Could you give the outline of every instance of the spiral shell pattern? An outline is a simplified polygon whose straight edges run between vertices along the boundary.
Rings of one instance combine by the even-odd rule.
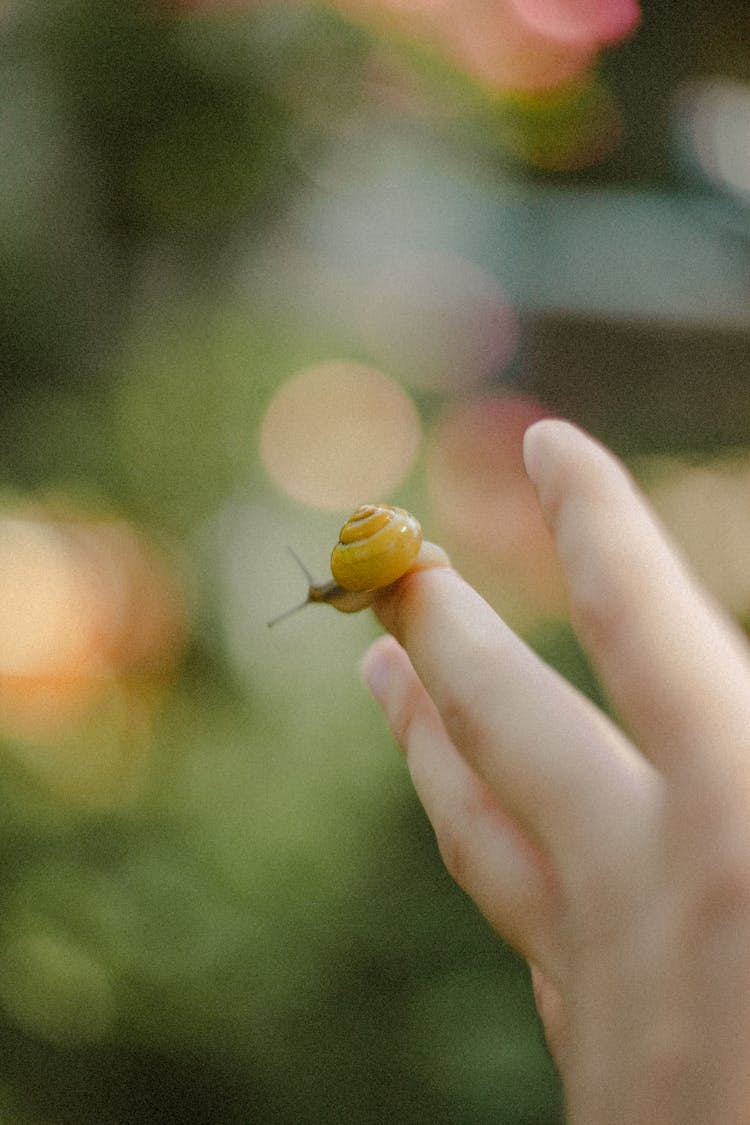
[[[382,505],[363,505],[354,512],[341,529],[339,540],[331,554],[331,571],[336,582],[345,589],[351,591],[367,591],[385,587],[401,578],[414,562],[422,543],[422,529],[415,517],[403,509]]]

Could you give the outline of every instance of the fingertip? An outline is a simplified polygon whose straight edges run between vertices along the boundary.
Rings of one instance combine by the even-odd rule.
[[[556,537],[563,508],[582,500],[589,505],[602,503],[611,505],[613,492],[619,490],[622,485],[632,486],[631,478],[618,458],[595,438],[571,422],[555,419],[546,419],[532,425],[526,433],[524,441],[524,458],[529,478],[534,486],[545,521]]]
[[[446,575],[457,577],[455,572],[448,564],[447,555],[438,547],[433,547],[440,555],[440,561],[424,568],[413,569],[392,585],[378,591],[371,608],[382,625],[391,634],[406,648],[410,648],[408,640],[416,623],[422,620],[423,614],[431,615],[445,604],[442,583]]]
[[[536,485],[547,464],[550,456],[568,439],[579,440],[586,437],[581,430],[572,423],[559,418],[545,418],[531,424],[525,432],[523,440],[523,458],[527,473],[532,482]]]
[[[391,635],[385,635],[376,640],[365,653],[359,664],[359,673],[364,684],[376,700],[382,704],[387,698],[403,657],[403,651],[397,641]]]

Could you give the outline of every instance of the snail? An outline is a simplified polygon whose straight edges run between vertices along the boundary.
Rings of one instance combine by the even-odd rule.
[[[308,594],[305,600],[268,622],[270,626],[311,603],[324,602],[345,613],[356,612],[371,605],[378,593],[410,572],[433,567],[451,565],[443,549],[423,540],[421,525],[412,514],[401,508],[378,504],[369,504],[358,507],[342,527],[330,561],[332,580],[317,584],[293,550],[289,549],[308,581]]]

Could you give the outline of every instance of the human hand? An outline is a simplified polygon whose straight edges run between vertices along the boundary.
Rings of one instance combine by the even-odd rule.
[[[417,792],[431,820],[445,865],[497,930],[530,961],[538,1008],[563,1080],[570,1121],[576,1125],[746,1125],[750,1120],[750,657],[741,634],[694,584],[622,468],[611,455],[568,423],[544,420],[527,431],[524,457],[567,578],[573,622],[631,738],[533,653],[455,572],[441,568],[408,575],[379,598],[374,609],[392,636],[379,639],[362,662],[363,674],[405,753]]]

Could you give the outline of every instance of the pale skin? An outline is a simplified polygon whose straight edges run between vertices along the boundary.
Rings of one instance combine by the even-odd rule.
[[[408,575],[378,599],[374,609],[391,635],[377,641],[363,660],[363,673],[401,747],[448,869],[496,929],[529,960],[540,1017],[562,1077],[570,1125],[747,1125],[750,1120],[750,656],[743,636],[690,577],[623,467],[607,451],[568,423],[545,419],[526,432],[525,462],[566,574],[572,622],[623,725],[606,717],[533,653],[458,574],[444,567]]]

